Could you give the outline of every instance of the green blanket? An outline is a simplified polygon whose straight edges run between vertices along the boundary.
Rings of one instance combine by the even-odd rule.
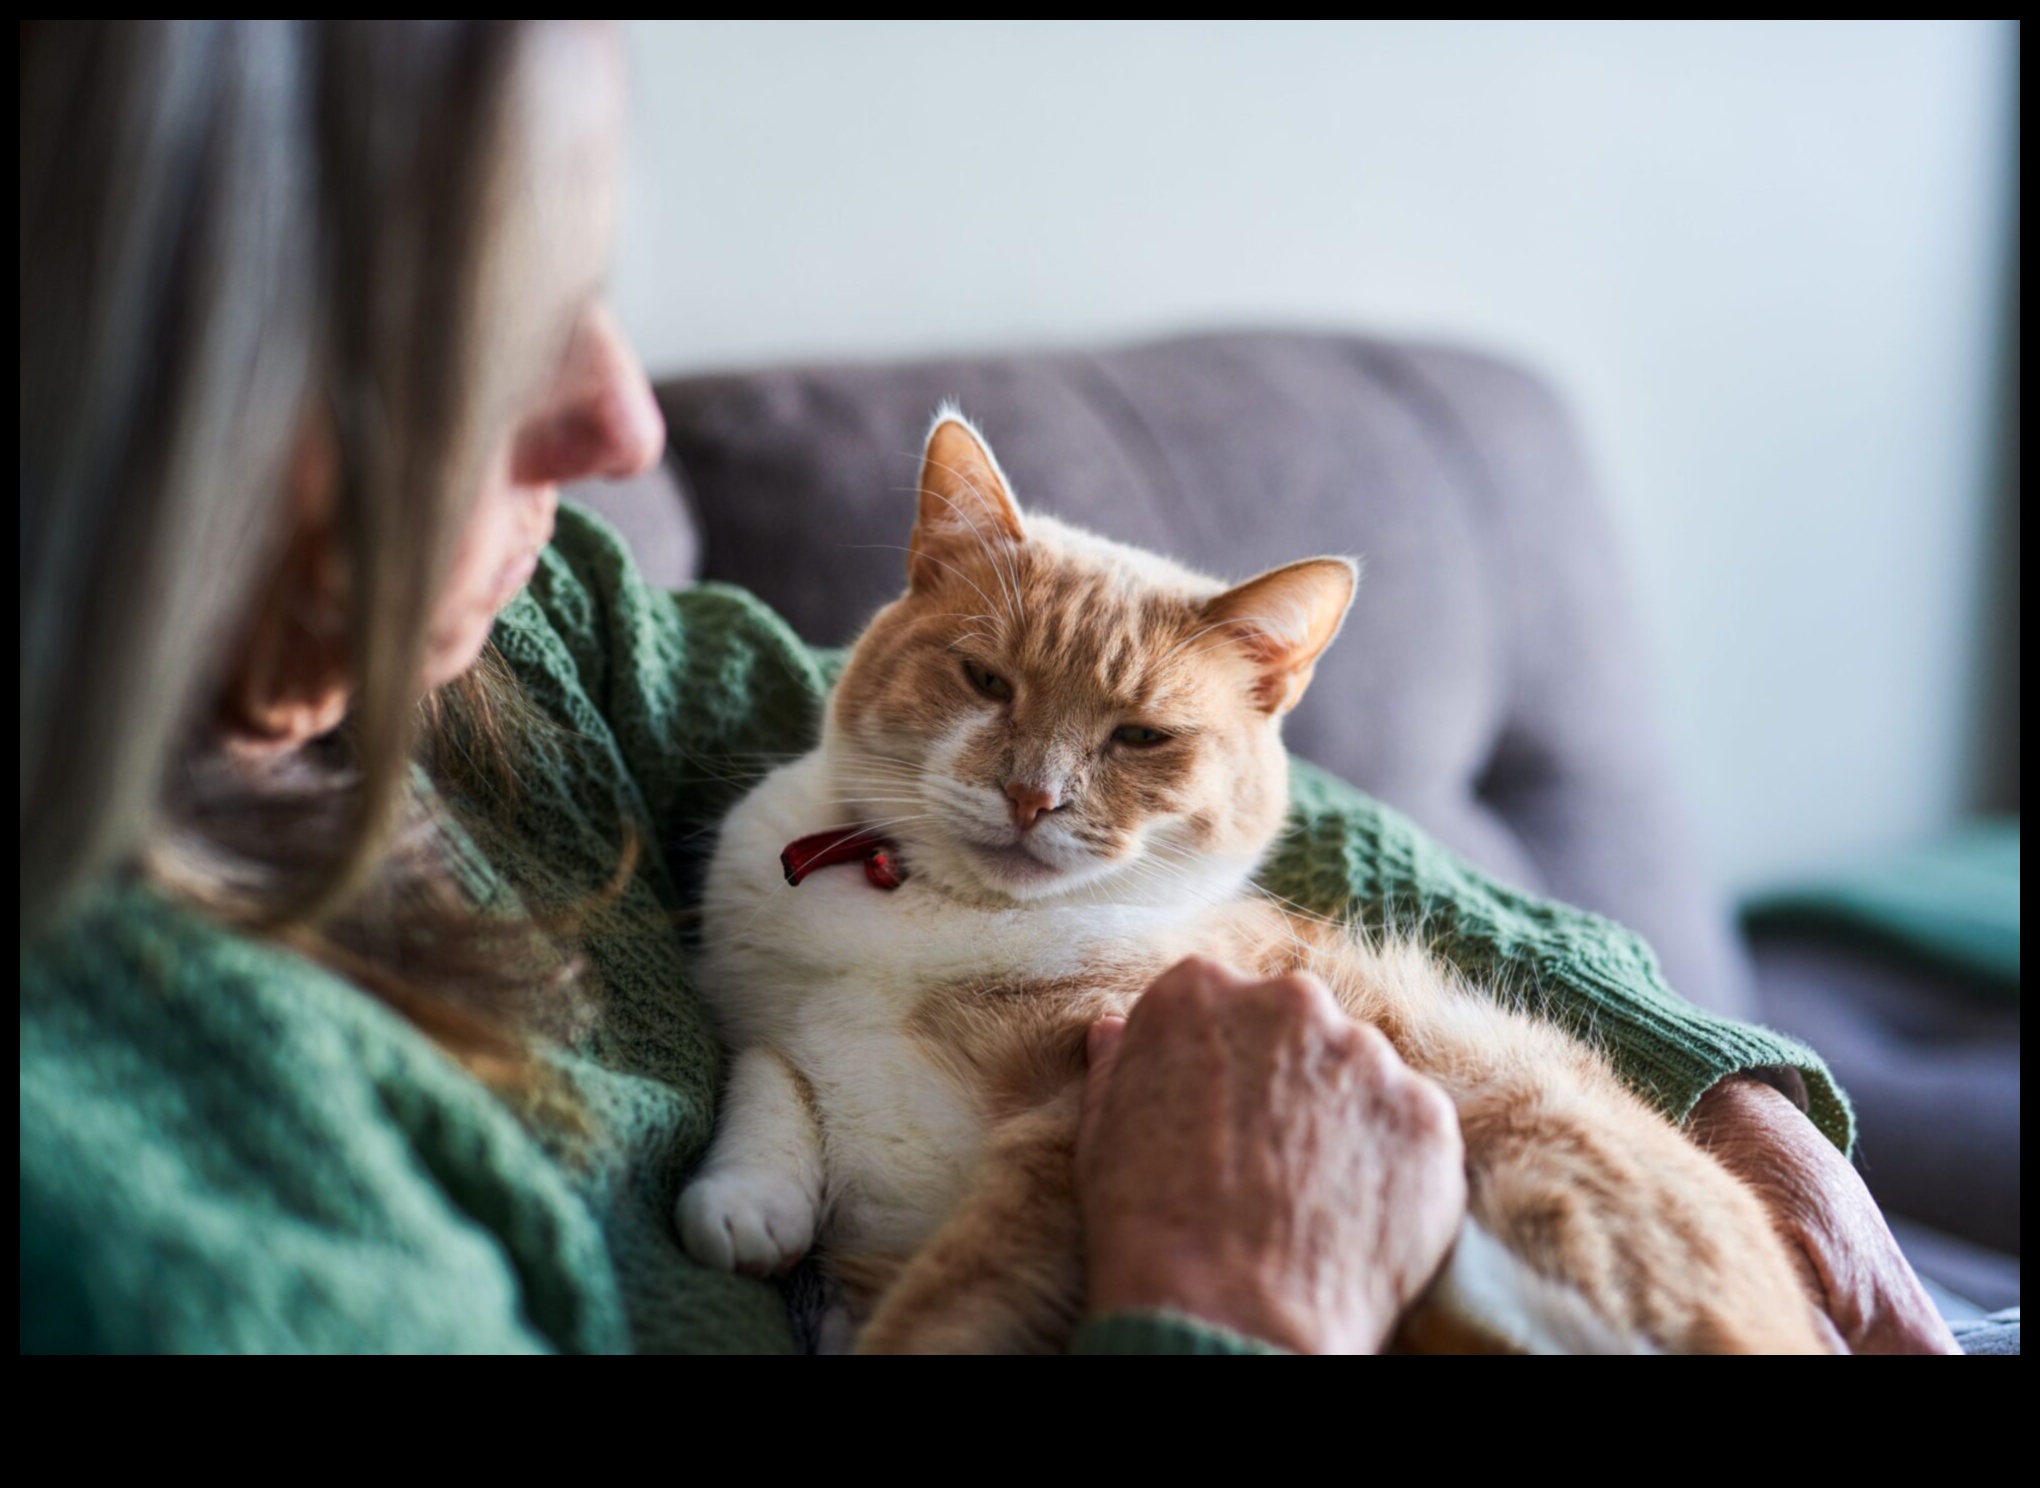
[[[712,1132],[719,1053],[687,978],[686,907],[717,821],[763,769],[808,747],[825,688],[815,656],[753,598],[713,586],[675,596],[645,586],[612,532],[569,509],[530,589],[503,614],[496,641],[553,727],[534,739],[515,799],[460,801],[470,819],[497,825],[464,853],[479,898],[544,914],[580,903],[611,874],[627,835],[651,847],[639,874],[583,941],[599,1005],[585,1038],[556,1057],[590,1117],[581,1136],[522,1123],[399,1017],[321,968],[273,944],[232,934],[134,882],[110,883],[61,931],[23,948],[20,1011],[21,1346],[25,1350],[787,1350],[793,1339],[776,1289],[689,1263],[670,1228],[672,1198]],[[1400,816],[1316,771],[1298,769],[1292,828],[1266,872],[1271,887],[1315,908],[1424,934],[1451,958],[1603,1043],[1635,1088],[1677,1118],[1719,1077],[1746,1066],[1790,1064],[1805,1072],[1815,1121],[1843,1148],[1851,1141],[1848,1109],[1817,1057],[1788,1039],[1705,1015],[1666,991],[1647,948],[1602,919],[1506,890],[1432,843]],[[1187,1344],[1179,1322],[1123,1319],[1093,1326],[1082,1347],[1225,1351],[1223,1334]]]
[[[1973,823],[1937,840],[1877,857],[1844,873],[1755,899],[1744,912],[1754,929],[1804,931],[1876,945],[1951,973],[1978,991],[2016,1001],[2020,982],[2020,854],[2017,818]]]

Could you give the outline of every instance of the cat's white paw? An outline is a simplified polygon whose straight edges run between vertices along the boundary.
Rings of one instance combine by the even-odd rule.
[[[685,1249],[696,1261],[711,1267],[757,1275],[777,1274],[799,1261],[813,1242],[817,1218],[812,1201],[803,1187],[791,1178],[759,1169],[740,1169],[704,1175],[684,1189],[676,1207],[676,1222]]]

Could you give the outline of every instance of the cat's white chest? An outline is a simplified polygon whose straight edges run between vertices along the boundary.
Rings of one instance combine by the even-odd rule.
[[[983,910],[962,906],[912,879],[894,891],[875,888],[856,864],[826,868],[788,886],[778,856],[787,843],[840,822],[819,753],[780,769],[739,805],[725,825],[707,884],[703,988],[727,1036],[740,1047],[762,1044],[780,1051],[812,1088],[824,1131],[826,1239],[837,1245],[903,1251],[917,1247],[962,1196],[984,1140],[984,1122],[973,1101],[938,1064],[912,1020],[926,999],[971,978],[1068,976],[1107,943],[1123,941],[1131,928],[1113,911],[1039,909]]]

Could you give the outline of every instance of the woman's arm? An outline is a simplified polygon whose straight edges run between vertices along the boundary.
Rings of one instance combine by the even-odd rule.
[[[1415,937],[1470,977],[1597,1045],[1634,1090],[1678,1122],[1687,1119],[1702,1095],[1728,1076],[1755,1071],[1795,1070],[1809,1119],[1843,1154],[1853,1146],[1853,1119],[1846,1098],[1817,1054],[1803,1044],[1764,1028],[1708,1014],[1675,994],[1665,983],[1653,953],[1636,934],[1590,912],[1508,888],[1429,838],[1407,818],[1316,768],[1297,762],[1293,767],[1291,827],[1265,868],[1261,880],[1274,892],[1320,914],[1353,918],[1370,933]]]
[[[1845,1344],[1857,1353],[1958,1353],[1958,1344],[1900,1250],[1863,1181],[1837,1149],[1812,1126],[1792,1101],[1769,1083],[1734,1076],[1704,1094],[1687,1125],[1694,1138],[1762,1197],[1800,1264],[1807,1289],[1821,1303]]]
[[[239,936],[138,886],[113,891],[22,957],[20,1008],[20,1346],[24,1352],[501,1352],[622,1350],[630,1341],[600,1230],[561,1172],[507,1108],[398,1015],[288,949]]]

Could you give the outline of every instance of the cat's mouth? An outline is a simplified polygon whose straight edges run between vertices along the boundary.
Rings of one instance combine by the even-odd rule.
[[[988,845],[974,841],[965,843],[969,851],[977,861],[991,869],[995,877],[1013,884],[1038,884],[1063,876],[1062,868],[1035,855],[1024,841],[998,845]]]

